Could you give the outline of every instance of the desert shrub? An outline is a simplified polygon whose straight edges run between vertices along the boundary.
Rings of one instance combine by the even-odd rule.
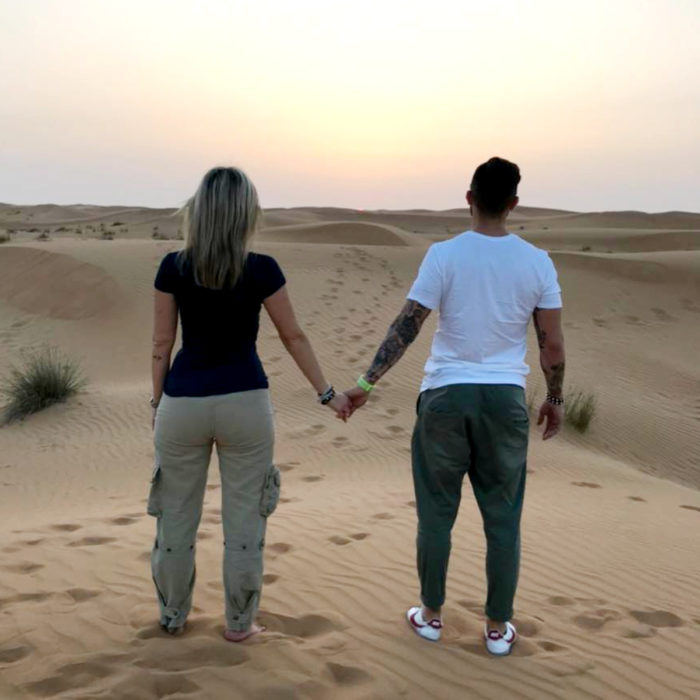
[[[525,226],[524,225],[520,225],[519,228],[519,230],[525,230]]]
[[[65,232],[69,230],[69,229],[63,226],[56,228],[55,231],[57,233],[61,232]]]
[[[48,231],[42,231],[36,236],[36,240],[41,241],[46,241],[50,240],[50,237]]]
[[[119,226],[123,226],[124,224],[124,222],[116,221],[111,224],[113,228],[114,227]]]
[[[566,397],[565,406],[565,422],[576,430],[581,433],[585,433],[588,429],[596,411],[596,400],[595,395],[589,392],[574,389],[570,391]]]
[[[0,244],[10,241],[10,237],[9,233],[4,232],[0,230]]]
[[[55,348],[47,346],[39,351],[26,355],[21,365],[11,367],[0,388],[0,394],[6,399],[3,420],[9,423],[26,417],[56,403],[63,402],[76,393],[84,386],[85,381],[77,361],[68,358]]]
[[[104,240],[114,240],[115,237],[115,233],[111,231],[104,230],[101,235],[101,239]]]
[[[591,246],[587,245],[585,245],[580,248],[580,250],[583,252],[588,252],[592,250]]]

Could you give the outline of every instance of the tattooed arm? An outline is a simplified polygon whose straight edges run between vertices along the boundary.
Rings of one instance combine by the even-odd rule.
[[[408,347],[416,338],[424,322],[430,313],[430,309],[413,300],[407,300],[403,308],[392,324],[370,367],[364,374],[365,378],[369,383],[374,384],[402,357]]]
[[[546,381],[548,394],[558,398],[562,398],[565,367],[564,339],[561,324],[561,309],[535,309],[533,316],[534,325],[540,350],[540,362]],[[538,419],[538,425],[547,420],[543,436],[545,440],[552,437],[559,431],[563,418],[563,407],[554,405],[545,401],[541,407]]]
[[[162,394],[164,382],[169,369],[172,350],[175,342],[177,329],[177,306],[174,295],[156,290],[154,300],[154,322],[152,356],[152,370],[153,396],[155,403],[159,402]]]
[[[407,300],[402,310],[391,325],[385,338],[377,352],[369,368],[363,375],[369,383],[374,384],[393,366],[399,361],[409,346],[416,338],[425,320],[430,315],[430,310],[414,300]],[[358,408],[366,402],[369,394],[357,386],[345,393],[349,396],[353,404],[353,408]]]
[[[534,325],[540,350],[540,363],[546,379],[548,393],[556,397],[562,397],[565,365],[564,342],[561,324],[561,309],[535,309],[533,316]]]

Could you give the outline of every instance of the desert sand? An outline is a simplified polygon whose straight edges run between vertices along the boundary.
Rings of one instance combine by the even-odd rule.
[[[0,229],[11,233],[0,249],[0,372],[19,360],[23,350],[49,342],[80,361],[89,383],[79,396],[0,431],[0,697],[111,698],[375,699],[412,698],[625,698],[700,698],[700,454],[698,439],[700,424],[700,214],[579,213],[521,207],[512,215],[511,230],[552,252],[564,291],[568,385],[594,392],[599,410],[587,434],[569,430],[544,445],[533,425],[523,535],[523,563],[515,618],[521,637],[510,659],[489,658],[481,642],[484,543],[478,513],[467,487],[454,535],[443,641],[432,645],[411,634],[402,615],[418,599],[414,557],[415,517],[408,450],[415,400],[435,321],[432,317],[413,347],[381,383],[368,406],[345,425],[315,403],[312,392],[264,318],[258,346],[270,379],[277,416],[276,460],[283,472],[283,501],[269,525],[261,619],[269,632],[241,646],[225,642],[220,564],[222,544],[218,469],[212,464],[199,542],[195,606],[186,635],[172,638],[159,632],[148,558],[156,523],[144,513],[152,460],[149,369],[152,279],[161,256],[181,245],[173,211],[122,207],[0,206]],[[396,313],[429,243],[469,228],[465,210],[379,212],[307,208],[268,211],[253,248],[276,257],[287,274],[292,301],[331,382],[347,388],[365,368]],[[540,401],[544,392],[532,337],[530,395]]]

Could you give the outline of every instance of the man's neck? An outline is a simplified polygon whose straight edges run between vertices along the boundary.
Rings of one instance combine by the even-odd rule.
[[[483,217],[476,212],[474,212],[472,226],[472,230],[483,235],[494,237],[502,237],[508,235],[508,232],[505,225],[506,217],[492,218]]]

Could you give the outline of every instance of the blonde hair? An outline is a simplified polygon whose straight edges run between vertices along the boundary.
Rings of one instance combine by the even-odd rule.
[[[184,207],[184,228],[186,232],[186,244],[179,256],[180,263],[190,263],[197,283],[205,288],[217,289],[232,288],[242,275],[247,257],[249,241],[255,230],[260,212],[257,192],[252,182],[241,169],[230,167],[216,167],[207,172],[194,195]]]

